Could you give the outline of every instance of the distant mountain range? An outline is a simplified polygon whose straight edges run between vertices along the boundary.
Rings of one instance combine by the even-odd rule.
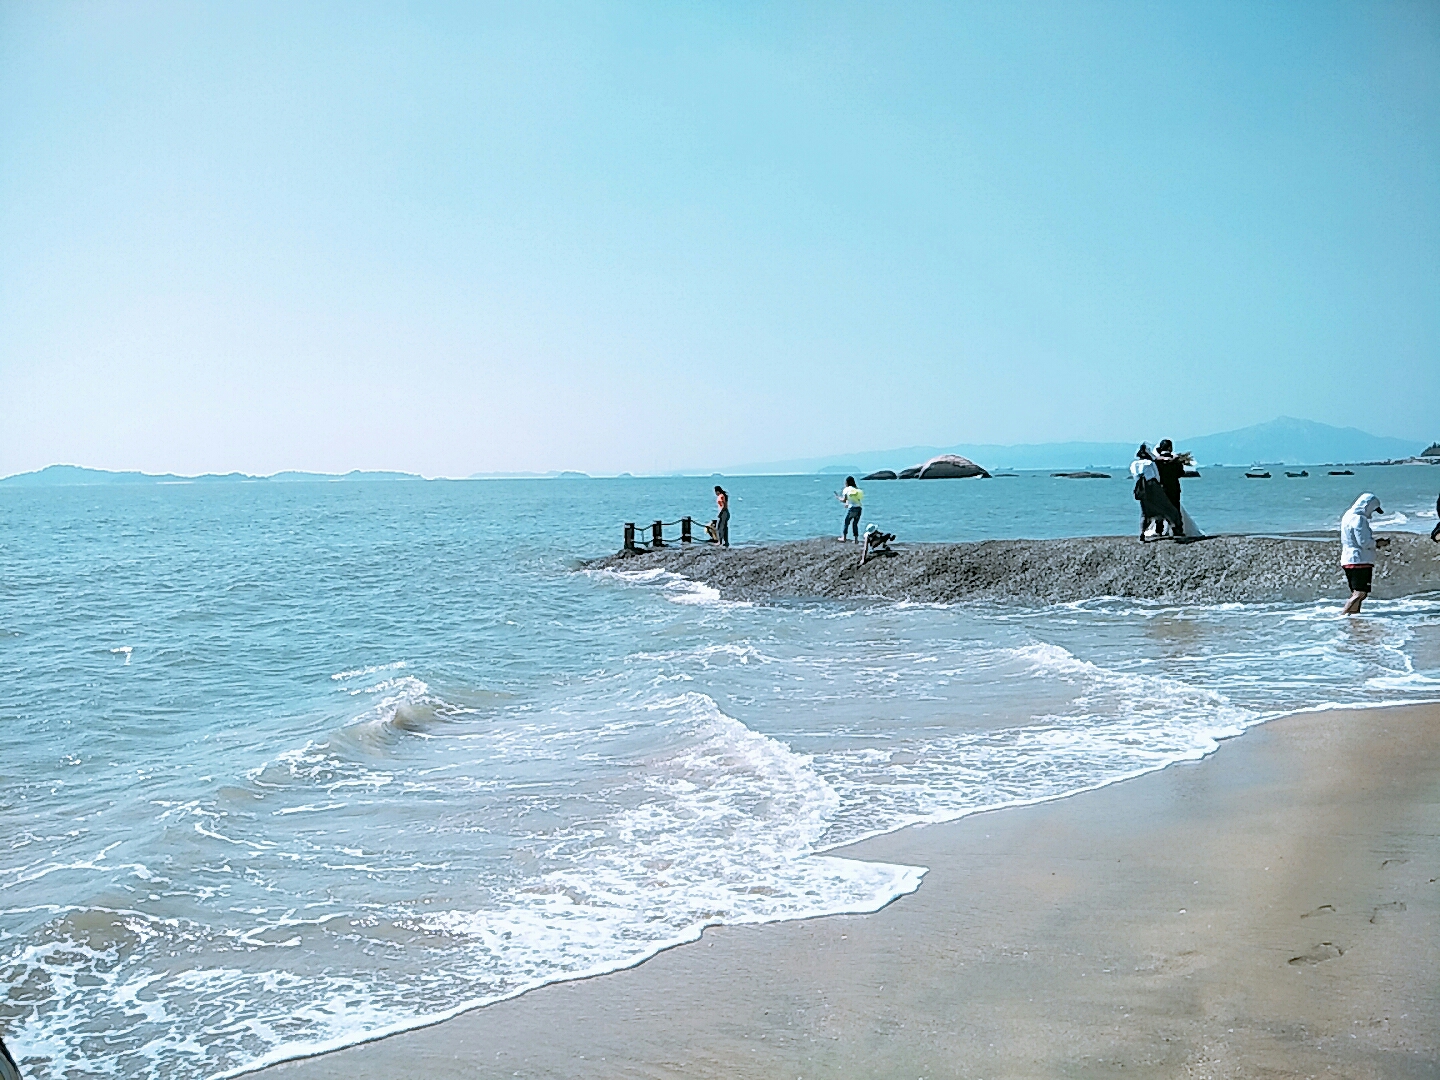
[[[137,471],[110,471],[70,465],[52,465],[40,470],[11,476],[0,480],[0,484],[28,487],[51,486],[93,486],[127,484],[167,484],[260,482],[264,483],[423,480],[419,475],[401,472],[355,470],[345,474],[329,474],[293,471],[280,472],[271,476],[255,476],[237,472],[194,476],[183,476],[172,474],[150,474]]]
[[[1373,435],[1355,428],[1343,428],[1283,416],[1269,422],[1220,433],[1175,440],[1177,449],[1193,453],[1197,464],[1247,466],[1255,463],[1306,465],[1397,460],[1420,455],[1427,447],[1409,440]],[[921,445],[832,456],[744,464],[722,470],[724,475],[852,473],[858,476],[881,469],[901,469],[942,453],[961,454],[993,472],[1008,469],[1070,469],[1124,467],[1132,459],[1137,443],[1087,442],[1000,445],[994,444]],[[267,476],[234,473],[191,476],[94,469],[71,465],[53,465],[41,470],[0,478],[0,485],[31,487],[136,484],[176,484],[389,481],[423,481],[425,477],[407,472],[355,470],[344,474],[286,471]],[[583,472],[551,472],[543,473],[478,473],[469,478],[587,478]],[[714,469],[681,470],[671,475],[710,475]]]
[[[0,484],[20,487],[99,486],[130,484],[197,484],[263,482],[267,483],[385,481],[426,481],[424,476],[407,472],[354,470],[344,474],[286,471],[267,476],[246,474],[238,472],[189,476],[173,474],[152,474],[135,471],[113,471],[70,465],[52,465],[40,470],[0,478]],[[590,479],[586,473],[573,471],[551,471],[547,472],[475,473],[467,479]]]
[[[1247,466],[1258,462],[1299,465],[1394,460],[1418,455],[1426,448],[1423,442],[1373,435],[1355,428],[1344,428],[1283,416],[1272,421],[1230,431],[1182,439],[1173,437],[1177,449],[1193,453],[1197,464]],[[949,446],[914,446],[825,457],[744,464],[723,470],[728,475],[783,473],[852,473],[859,475],[881,469],[898,469],[923,462],[939,453],[961,454],[990,470],[1123,467],[1132,460],[1140,439],[1133,442],[1075,442],[1032,444],[960,444]],[[1151,444],[1168,433],[1161,431],[1144,440]]]

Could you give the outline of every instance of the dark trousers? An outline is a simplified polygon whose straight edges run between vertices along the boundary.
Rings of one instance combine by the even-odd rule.
[[[1179,516],[1181,507],[1181,488],[1178,482],[1170,483],[1166,483],[1162,480],[1162,489],[1165,495]]]
[[[719,511],[717,522],[717,537],[719,544],[725,547],[730,547],[728,531],[729,513],[728,508]]]
[[[1152,520],[1158,523],[1167,521],[1171,524],[1174,535],[1181,536],[1185,533],[1179,509],[1169,500],[1159,480],[1147,480],[1144,484],[1144,495],[1141,500],[1142,512],[1141,534]]]
[[[842,533],[842,537],[848,536],[853,527],[854,538],[858,541],[860,537],[859,525],[862,514],[862,506],[851,506],[847,513]]]

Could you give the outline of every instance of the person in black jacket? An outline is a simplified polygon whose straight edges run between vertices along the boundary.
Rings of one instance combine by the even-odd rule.
[[[1142,442],[1130,467],[1130,475],[1135,478],[1134,497],[1141,503],[1141,514],[1140,541],[1145,544],[1147,531],[1153,524],[1157,540],[1161,536],[1164,524],[1168,521],[1176,538],[1183,537],[1185,532],[1181,515],[1169,501],[1161,485],[1155,455]]]
[[[1181,490],[1180,479],[1189,460],[1189,455],[1175,455],[1172,440],[1162,439],[1156,445],[1153,457],[1159,474],[1161,486],[1166,496],[1176,511],[1177,518],[1183,521],[1183,514],[1181,510]],[[1183,527],[1174,534],[1183,535]]]

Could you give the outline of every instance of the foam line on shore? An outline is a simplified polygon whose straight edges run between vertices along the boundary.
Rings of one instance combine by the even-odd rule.
[[[269,1066],[274,1066],[288,1061],[292,1063],[324,1057],[336,1050],[347,1050],[369,1044],[379,1043],[391,1035],[402,1034],[409,1031],[417,1031],[421,1028],[429,1028],[436,1027],[466,1012],[473,1012],[484,1005],[497,1005],[520,997],[535,991],[545,985],[553,985],[555,981],[550,982],[542,982],[519,989],[493,1001],[481,1002],[472,1002],[450,1009],[445,1013],[421,1022],[413,1022],[403,1025],[397,1025],[389,1030],[371,1032],[364,1037],[351,1043],[328,1045],[322,1048],[310,1048],[307,1053],[286,1057],[278,1057],[270,1058],[262,1063],[254,1063],[249,1066],[217,1075],[214,1080],[227,1080],[231,1077],[243,1076]],[[1329,703],[1276,713],[1266,717],[1250,727],[1258,726],[1262,723],[1270,723],[1268,721],[1293,719],[1311,714],[1336,713],[1334,711],[1354,711],[1362,714],[1388,710],[1392,708],[1409,708],[1429,706],[1436,706],[1440,704],[1440,700],[1428,701],[1394,701],[1394,703],[1381,703],[1369,704]],[[670,953],[679,946],[695,942],[700,939],[700,932],[696,935],[685,938],[651,950],[644,956],[627,965],[614,966],[603,971],[593,971],[571,976],[562,980],[568,984],[575,984],[575,982],[589,982],[603,975],[608,975],[613,972],[630,971],[641,966],[664,953]],[[1058,802],[1062,798],[1067,799],[1074,795],[1078,795],[1116,786],[1119,780],[1107,780],[1107,782],[1080,791],[1068,792],[1064,795],[1052,796],[1046,798],[1004,806],[998,806],[985,809],[1015,809],[1044,804],[1048,802]],[[1136,779],[1149,773],[1161,772],[1169,766],[1160,766],[1155,769],[1148,769],[1124,779]],[[913,884],[917,887],[909,890],[912,894],[919,887],[921,877],[927,871],[917,867],[919,871]],[[314,1076],[333,1076],[334,1072],[321,1067]],[[854,936],[864,931],[856,928],[854,923],[849,925],[850,936]],[[887,909],[893,901],[887,901],[879,910]],[[848,845],[860,844],[861,840],[848,841]],[[903,831],[905,829],[893,829],[890,834]],[[1185,912],[1179,912],[1179,916],[1184,916]],[[353,1057],[347,1062],[353,1064]],[[957,819],[952,818],[952,822],[944,822],[950,824]],[[873,914],[873,912],[866,912],[862,914]],[[914,842],[909,846],[914,848]],[[341,1070],[347,1066],[340,1066]],[[659,977],[664,980],[664,975]]]
[[[439,1012],[374,1029],[354,1037],[344,1036],[294,1049],[281,1046],[260,1058],[236,1068],[213,1074],[208,1080],[227,1080],[257,1073],[276,1065],[320,1057],[338,1051],[362,1046],[395,1036],[436,1026],[469,1012],[515,999],[547,986],[590,980],[638,967],[662,953],[700,940],[705,930],[718,926],[764,925],[776,920],[742,919],[726,922],[710,921],[691,928],[691,932],[655,943],[642,953],[619,963],[608,963],[555,977],[533,980],[505,993],[466,1001]],[[929,868],[902,864],[876,864],[889,866],[896,870],[894,890],[872,905],[803,916],[799,919],[823,918],[833,915],[858,915],[873,914],[917,890]],[[811,857],[833,857],[817,850]]]
[[[909,829],[953,823],[975,815],[1058,802],[1127,782],[1182,764],[1193,763],[1207,759],[1219,749],[1221,744],[1241,737],[1255,728],[1274,722],[1304,715],[1346,711],[1362,712],[1440,704],[1440,697],[1432,698],[1386,700],[1372,703],[1327,702],[1302,708],[1257,715],[1233,734],[1216,736],[1208,748],[1118,775],[1104,778],[1094,783],[1061,792],[964,809],[955,813],[922,821],[907,822],[867,832],[824,848],[817,848],[814,854],[847,857],[840,853],[852,846]]]
[[[638,956],[619,964],[606,964],[552,978],[534,980],[503,994],[470,1000],[429,1016],[411,1019],[366,1032],[357,1038],[342,1037],[294,1051],[280,1046],[270,1054],[238,1068],[213,1075],[210,1080],[227,1080],[257,1073],[276,1065],[322,1057],[335,1051],[359,1047],[395,1036],[440,1025],[464,1014],[521,997],[547,986],[581,982],[640,967],[659,955],[700,940],[705,930],[718,926],[737,926],[823,919],[838,915],[871,915],[918,891],[929,868],[896,863],[885,864],[907,872],[899,876],[895,893],[874,906],[801,916],[797,919],[715,921],[693,928],[693,932],[657,943]],[[1063,792],[969,809],[932,820],[901,823],[851,838],[827,848],[817,848],[810,856],[848,859],[861,857],[838,854],[846,848],[911,829],[948,824],[973,816],[1058,802],[1158,773],[1180,763],[1193,763],[1211,757],[1221,743],[1237,738],[1253,728],[1290,717],[1340,711],[1365,712],[1440,703],[1438,698],[1370,703],[1327,703],[1259,716],[1232,735],[1219,737],[1205,750]]]

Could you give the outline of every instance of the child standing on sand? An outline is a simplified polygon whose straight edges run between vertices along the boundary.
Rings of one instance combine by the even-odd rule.
[[[837,498],[848,507],[840,541],[846,540],[853,529],[854,538],[857,543],[860,538],[860,522],[862,514],[863,491],[857,487],[854,476],[847,476],[844,488]]]

